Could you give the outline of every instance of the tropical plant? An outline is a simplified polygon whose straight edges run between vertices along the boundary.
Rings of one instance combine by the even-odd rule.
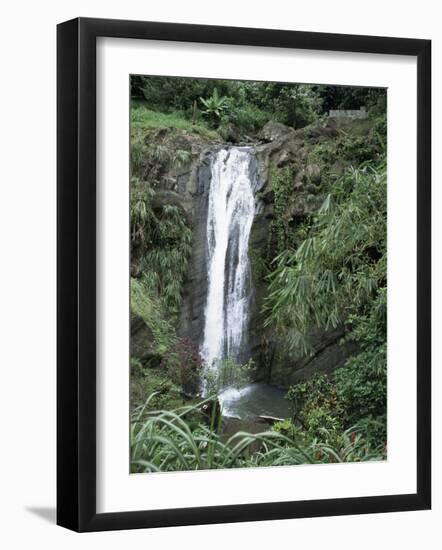
[[[386,282],[386,166],[383,161],[379,166],[367,165],[358,169],[351,169],[334,184],[333,191],[326,196],[318,213],[313,219],[310,227],[305,231],[306,237],[295,250],[287,249],[280,253],[274,261],[275,268],[270,276],[269,294],[265,302],[266,324],[275,326],[286,335],[291,348],[307,353],[309,349],[308,335],[314,328],[331,329],[345,323],[354,315],[358,315],[376,304],[376,297],[383,292]]]
[[[181,301],[182,284],[186,273],[191,251],[192,233],[184,213],[179,206],[165,204],[159,209],[156,217],[158,221],[155,227],[154,236],[150,246],[143,255],[142,264],[143,270],[157,290],[167,309],[171,313],[176,314]]]
[[[181,166],[185,165],[186,164],[190,161],[191,157],[191,152],[187,150],[182,149],[178,149],[174,154],[173,158],[174,162]]]
[[[285,335],[290,349],[295,353],[308,354],[311,349],[309,336],[316,329],[326,330],[341,327],[345,340],[352,340],[357,351],[347,362],[330,377],[314,377],[311,381],[291,387],[287,396],[295,403],[295,420],[306,434],[319,437],[324,427],[335,440],[345,428],[355,425],[366,440],[378,445],[386,442],[386,225],[386,162],[382,159],[377,162],[348,170],[345,174],[333,181],[317,215],[300,227],[292,242],[301,237],[294,249],[286,245],[273,263],[274,269],[269,276],[270,290],[265,303],[266,323]]]
[[[150,111],[149,121],[141,120],[142,112],[136,113],[134,123],[145,125],[158,124],[158,115],[171,114],[177,120],[173,122],[161,116],[161,125],[180,127],[187,124],[190,130],[194,104],[197,100],[206,110],[202,97],[206,102],[216,94],[220,98],[227,98],[227,109],[217,110],[222,114],[223,122],[231,122],[247,132],[257,131],[270,119],[300,128],[317,120],[331,109],[358,109],[362,106],[376,114],[385,113],[386,99],[386,90],[380,88],[329,86],[264,82],[244,82],[227,80],[195,79],[184,78],[134,75],[131,79],[131,93],[134,107],[143,106]],[[213,126],[220,122],[220,115],[205,115]],[[209,102],[210,113],[218,103]]]
[[[217,126],[221,119],[222,114],[227,110],[228,106],[228,101],[227,97],[219,95],[217,88],[214,88],[213,92],[211,96],[206,98],[200,97],[200,101],[204,107],[202,111],[203,115],[207,117],[207,118],[214,127]]]
[[[136,409],[132,415],[130,439],[131,443],[131,471],[135,473],[171,471],[275,466],[286,465],[349,462],[372,460],[382,460],[384,456],[382,448],[374,448],[353,428],[342,433],[340,438],[333,444],[321,442],[318,438],[309,439],[296,433],[291,438],[279,431],[271,430],[255,434],[239,431],[226,440],[220,432],[219,422],[216,428],[212,419],[209,426],[202,421],[202,407],[214,398],[210,398],[195,405],[182,407],[173,411],[151,410],[149,406],[154,395],[151,395],[143,406]]]

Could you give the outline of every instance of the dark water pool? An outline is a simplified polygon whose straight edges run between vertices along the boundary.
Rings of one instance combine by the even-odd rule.
[[[279,418],[290,418],[292,411],[292,404],[285,397],[286,391],[265,383],[252,383],[240,389],[233,388],[229,388],[225,390],[220,394],[219,399],[221,406],[223,417],[232,417],[242,419],[252,419],[261,416],[267,416]]]

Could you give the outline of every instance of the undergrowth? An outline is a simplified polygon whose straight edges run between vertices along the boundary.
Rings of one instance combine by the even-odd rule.
[[[202,119],[193,124],[191,120],[185,118],[181,112],[166,113],[149,109],[143,101],[133,101],[131,111],[131,127],[144,129],[151,128],[175,128],[184,130],[195,133],[207,138],[216,139],[220,138],[219,134],[215,131],[209,128],[206,123]]]
[[[143,406],[136,409],[132,414],[131,431],[131,472],[135,473],[252,467],[283,466],[303,464],[316,464],[383,460],[384,456],[382,449],[372,449],[370,445],[358,432],[356,427],[342,433],[340,438],[333,444],[319,438],[309,438],[295,429],[287,432],[279,427],[255,434],[239,431],[226,440],[222,437],[220,422],[216,420],[213,412],[209,424],[202,419],[204,408],[212,401],[212,397],[195,405],[181,407],[174,410],[151,410],[150,403],[156,397],[153,393]]]

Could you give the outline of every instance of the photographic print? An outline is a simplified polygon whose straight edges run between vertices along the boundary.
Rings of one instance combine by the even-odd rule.
[[[130,288],[131,322],[130,357],[130,473],[138,473],[279,466],[386,460],[387,453],[387,361],[386,357],[387,269],[387,89],[381,88],[132,75],[130,115]]]
[[[425,510],[431,509],[431,40],[141,21],[76,18],[57,25],[57,524],[79,532]]]

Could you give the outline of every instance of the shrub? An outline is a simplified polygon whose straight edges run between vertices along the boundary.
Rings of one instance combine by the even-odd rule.
[[[372,370],[372,364],[364,364],[365,354],[361,353],[347,362],[346,366],[337,370],[332,376],[318,375],[307,381],[290,387],[286,396],[294,403],[294,417],[295,423],[292,428],[286,421],[276,428],[286,434],[295,430],[307,437],[315,437],[324,442],[332,442],[337,443],[340,439],[344,430],[351,432],[359,433],[372,447],[382,449],[386,441],[386,380],[385,373],[380,374],[376,370]],[[385,369],[385,360],[380,363]]]
[[[336,371],[335,375],[337,395],[345,402],[349,423],[356,423],[365,417],[377,417],[385,414],[387,397],[386,354],[386,347],[384,343],[378,350],[365,350],[348,360],[345,367]]]
[[[264,111],[251,104],[242,105],[238,106],[237,102],[229,98],[227,112],[221,116],[222,123],[226,124],[231,123],[238,127],[241,131],[253,133],[259,130],[272,118],[271,114]]]
[[[324,430],[332,434],[336,432],[341,433],[344,428],[345,410],[343,402],[337,392],[336,388],[330,379],[325,375],[317,374],[306,382],[300,383],[290,387],[286,397],[294,403],[295,415],[295,419],[300,422],[303,429],[308,435],[315,436],[320,436]]]

